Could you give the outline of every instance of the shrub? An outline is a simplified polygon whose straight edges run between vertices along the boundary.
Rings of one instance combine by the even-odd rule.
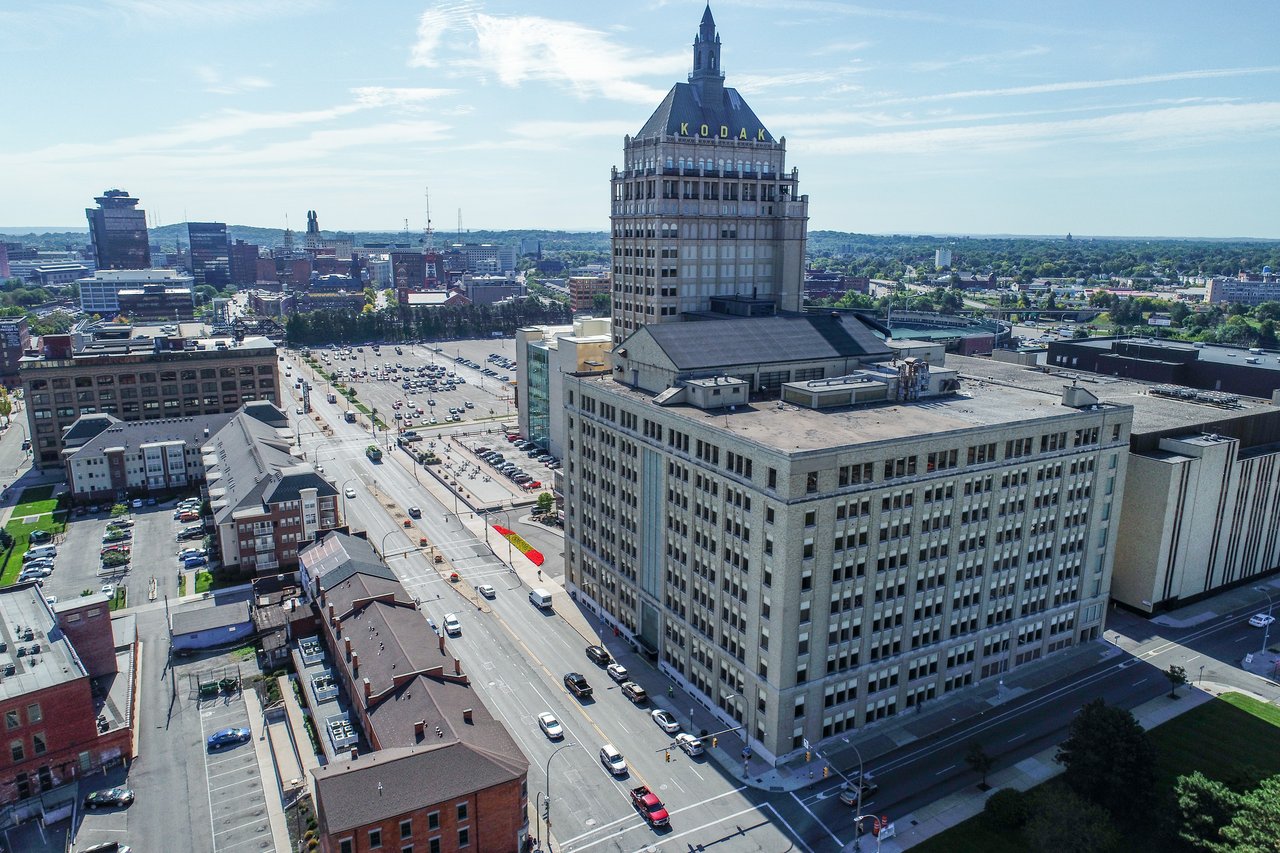
[[[1010,788],[1005,788],[997,791],[988,797],[984,809],[985,818],[993,827],[1015,830],[1024,826],[1029,817],[1028,795],[1022,791]]]

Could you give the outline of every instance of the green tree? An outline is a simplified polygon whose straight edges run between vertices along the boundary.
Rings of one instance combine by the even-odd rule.
[[[538,496],[537,503],[538,509],[543,513],[547,513],[551,511],[555,504],[554,496],[548,492],[543,492]]]
[[[1222,783],[1197,771],[1189,775],[1178,776],[1174,786],[1176,832],[1179,838],[1193,849],[1213,851],[1220,849],[1220,830],[1231,822],[1239,806],[1239,796]]]
[[[1168,669],[1164,672],[1165,677],[1170,681],[1171,687],[1170,698],[1177,698],[1176,691],[1178,687],[1186,684],[1188,680],[1185,668],[1180,666],[1171,664]]]
[[[7,422],[13,410],[13,402],[9,395],[7,388],[0,386],[0,418],[4,418]]]
[[[981,776],[980,786],[984,791],[987,787],[987,777],[994,764],[995,759],[989,755],[978,741],[972,741],[964,758],[969,767]]]
[[[1069,787],[1082,796],[1105,807],[1131,814],[1139,813],[1153,792],[1155,752],[1146,733],[1127,709],[1107,705],[1100,698],[1085,705],[1072,721],[1068,737],[1059,747],[1055,760],[1065,767],[1064,778]]]
[[[1028,849],[1037,853],[1101,853],[1115,847],[1117,836],[1107,812],[1102,807],[1058,786],[1045,786],[1033,795],[1030,810],[1030,816],[1022,832]]]
[[[984,806],[984,819],[993,826],[999,829],[1019,830],[1024,826],[1030,815],[1030,794],[1014,788],[1002,788],[988,797]]]
[[[1229,843],[1218,849],[1229,850],[1233,853],[1263,853],[1277,850],[1277,841],[1280,837],[1280,774],[1266,779],[1256,788],[1241,796],[1235,814],[1230,823],[1222,829],[1220,835]]]
[[[611,296],[607,293],[597,293],[592,298],[592,311],[595,316],[608,316],[611,312]]]

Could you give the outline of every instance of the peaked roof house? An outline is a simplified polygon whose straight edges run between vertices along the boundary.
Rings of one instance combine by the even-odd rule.
[[[306,461],[293,456],[287,419],[283,412],[269,403],[260,402],[245,406],[202,447],[207,497],[211,506],[219,550],[224,565],[264,572],[296,567],[298,550],[314,540],[319,533],[339,527],[338,491]]]

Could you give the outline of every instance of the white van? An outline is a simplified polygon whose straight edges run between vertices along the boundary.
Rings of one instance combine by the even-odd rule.
[[[529,594],[529,600],[536,606],[543,609],[549,609],[552,605],[552,596],[547,590],[540,588],[533,588]]]
[[[32,547],[22,557],[24,563],[40,558],[52,558],[56,557],[57,551],[56,547],[51,545]]]

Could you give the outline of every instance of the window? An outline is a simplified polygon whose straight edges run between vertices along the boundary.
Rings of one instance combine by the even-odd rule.
[[[47,747],[45,734],[42,732],[33,735],[33,751],[35,755],[42,755],[47,751]]]
[[[11,757],[13,762],[21,762],[25,757],[23,743],[21,739],[12,741],[10,745],[11,751]]]
[[[42,721],[42,712],[39,704],[32,704],[27,706],[27,718],[28,724],[36,723]]]
[[[806,476],[806,493],[815,493],[818,489],[818,472],[814,471],[812,472],[808,472]]]
[[[20,727],[20,722],[19,711],[16,709],[10,709],[5,713],[6,724],[6,728],[10,730]]]
[[[405,820],[400,822],[400,835],[401,839],[411,838],[412,833],[412,820]]]
[[[438,830],[440,827],[440,814],[438,811],[429,813],[427,817],[429,830]]]
[[[368,831],[369,845],[369,849],[378,849],[382,847],[381,833],[381,829],[374,829]]]
[[[344,838],[339,841],[339,849],[340,853],[354,853],[354,844],[352,838]]]
[[[433,838],[429,839],[429,848],[428,846],[429,853],[441,853],[441,847],[440,842],[441,840],[438,836]]]
[[[469,846],[469,827],[462,827],[458,829],[458,848]]]
[[[468,802],[462,802],[457,804],[457,820],[460,822],[467,820],[468,806]]]

